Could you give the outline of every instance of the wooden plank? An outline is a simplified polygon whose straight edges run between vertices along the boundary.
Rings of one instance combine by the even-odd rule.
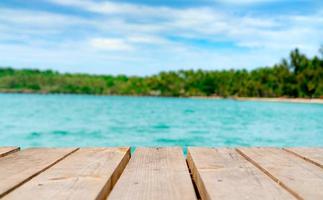
[[[273,148],[239,148],[238,150],[241,154],[252,162],[256,166],[281,185],[298,199],[323,199],[323,173],[322,169],[304,160],[281,149]]]
[[[233,149],[225,148],[213,149],[215,148],[210,148],[190,147],[188,150],[187,161],[202,200],[217,199],[248,199],[253,200],[264,199],[295,199],[294,197],[258,169],[252,164],[246,160]]]
[[[41,149],[35,148],[20,151],[16,153],[8,155],[4,157],[0,158],[0,197],[2,197],[14,189],[37,175],[47,169],[67,156],[78,149],[74,148],[66,148],[64,149],[46,148]]]
[[[108,198],[110,200],[188,200],[196,199],[196,195],[194,189],[184,157],[181,148],[175,147],[163,148],[137,148],[133,156],[130,160],[129,163]]]
[[[18,147],[0,147],[0,158],[15,152],[19,151],[21,149]]]
[[[293,154],[302,158],[307,161],[320,167],[323,168],[323,148],[312,148],[299,147],[295,148],[285,148],[283,149]]]
[[[36,197],[43,200],[50,199],[60,200],[63,199],[105,199],[128,162],[130,155],[130,148],[85,148],[79,150],[60,162],[36,177],[15,190],[4,197],[4,199],[18,200],[23,199],[33,199]]]

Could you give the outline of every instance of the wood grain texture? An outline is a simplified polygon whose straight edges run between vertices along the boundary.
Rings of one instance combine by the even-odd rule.
[[[181,148],[174,147],[168,148],[137,148],[133,156],[130,160],[129,163],[111,193],[108,197],[109,200],[195,200],[196,196],[186,163]]]
[[[73,154],[18,188],[4,197],[4,199],[16,200],[29,199],[33,199],[36,197],[43,200],[50,199],[60,200],[67,199],[71,200],[88,199],[105,199],[125,167],[130,157],[130,148],[82,148]]]
[[[309,162],[322,168],[323,168],[323,148],[312,148],[299,147],[295,148],[285,148],[283,149],[295,155],[300,157]]]
[[[323,173],[322,169],[296,156],[281,149],[273,148],[239,148],[238,151],[257,166],[269,176],[292,194],[299,199],[323,199]]]
[[[0,197],[2,197],[17,187],[34,177],[43,171],[47,169],[67,156],[76,150],[76,148],[67,148],[63,149],[49,148],[44,148],[40,149],[36,148],[32,148],[16,152],[17,153],[7,155],[7,156],[0,158]]]
[[[229,200],[236,199],[248,199],[253,200],[264,199],[296,199],[252,164],[246,160],[233,149],[225,148],[213,149],[215,148],[190,147],[188,150],[187,161],[202,200],[219,199],[225,199]]]
[[[21,149],[18,147],[0,147],[0,158],[15,152],[19,151]]]

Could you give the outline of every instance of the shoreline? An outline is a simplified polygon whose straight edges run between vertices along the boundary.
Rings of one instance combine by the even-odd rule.
[[[316,99],[298,98],[289,98],[277,97],[273,98],[261,97],[237,97],[232,99],[242,101],[253,101],[270,102],[278,102],[295,103],[299,103],[316,104],[323,104],[323,99],[319,99],[315,98]]]
[[[187,98],[198,99],[216,99],[214,100],[223,99],[227,99],[239,101],[249,101],[268,102],[278,102],[293,103],[297,103],[316,104],[323,104],[323,99],[315,98],[296,98],[278,97],[209,97],[195,96],[193,97],[189,97]]]
[[[179,98],[200,99],[207,99],[218,100],[227,99],[239,101],[248,101],[269,102],[276,102],[297,103],[318,104],[323,104],[323,99],[317,98],[299,98],[277,97],[231,97],[209,96],[187,96],[189,97],[181,96],[156,96],[150,95],[152,96],[146,95],[126,95],[104,94],[90,94],[68,93],[55,93],[24,91],[14,91],[16,92],[10,91],[0,91],[0,94],[24,94],[51,95],[79,95],[100,96],[117,96],[138,97],[150,97]]]

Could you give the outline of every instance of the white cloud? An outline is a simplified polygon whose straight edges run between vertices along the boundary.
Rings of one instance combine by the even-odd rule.
[[[216,9],[203,7],[193,8],[175,8],[144,6],[135,4],[125,3],[118,3],[109,1],[97,2],[90,0],[48,0],[54,3],[61,5],[74,7],[92,12],[100,13],[104,15],[108,15],[106,19],[112,19],[115,21],[99,22],[100,29],[119,35],[123,38],[128,37],[128,42],[139,43],[147,43],[159,45],[166,44],[178,45],[179,44],[167,40],[167,36],[172,36],[189,38],[203,39],[213,41],[230,41],[239,46],[253,48],[260,48],[276,50],[281,48],[286,49],[291,49],[297,46],[301,46],[309,48],[314,48],[314,43],[320,43],[319,35],[321,35],[323,15],[322,13],[315,13],[303,16],[299,15],[273,15],[269,16],[263,15],[240,15],[233,13],[225,13]],[[228,0],[227,3],[242,4],[268,2],[277,0]],[[311,42],[307,41],[310,34]],[[113,32],[110,28],[113,27]]]
[[[123,14],[127,15],[146,16],[148,16],[146,15],[158,17],[159,16],[165,16],[165,14],[171,14],[171,12],[175,9],[171,9],[166,7],[157,7],[159,8],[147,6],[125,3],[118,2],[118,3],[110,1],[101,1],[101,2],[89,0],[47,0],[50,2],[61,5],[75,7],[93,12],[104,14]],[[160,12],[156,12],[157,9]]]
[[[133,47],[124,40],[120,39],[108,38],[96,38],[90,40],[90,44],[95,48],[102,50],[113,51],[126,51],[133,50]]]
[[[136,66],[145,68],[144,73],[136,68],[139,74],[163,70],[167,66],[174,69],[181,68],[204,67],[209,68],[222,67],[255,67],[277,61],[282,57],[287,55],[289,50],[298,47],[307,53],[312,54],[316,53],[318,47],[323,40],[323,12],[315,12],[305,15],[255,15],[251,13],[237,14],[233,12],[226,12],[210,7],[176,8],[152,6],[143,6],[135,4],[105,1],[81,0],[47,0],[60,6],[67,6],[87,12],[95,13],[95,15],[88,18],[81,15],[63,14],[40,11],[21,10],[5,8],[0,8],[0,49],[11,49],[6,52],[0,52],[0,57],[6,57],[8,63],[17,61],[13,58],[24,54],[27,63],[33,64],[37,61],[28,60],[29,51],[39,55],[43,55],[43,50],[47,52],[43,59],[48,58],[45,64],[50,60],[55,63],[50,54],[57,55],[57,65],[60,60],[63,66],[93,64],[93,60],[97,66],[110,65],[124,67]],[[248,51],[241,51],[234,49],[224,50],[215,46],[212,48],[204,48],[202,44],[198,44],[189,41],[194,39],[212,42],[216,45],[217,42],[227,42],[238,47],[244,48]],[[17,41],[17,44],[11,45],[6,41]],[[185,38],[177,41],[176,38]],[[78,57],[82,57],[82,64],[80,60]],[[36,58],[42,60],[41,56]],[[152,69],[155,65],[156,69]]]
[[[137,44],[145,44],[160,45],[167,44],[170,42],[165,39],[161,37],[157,36],[145,35],[130,35],[127,39],[129,42]]]
[[[78,17],[69,16],[65,15],[47,12],[41,11],[32,11],[20,9],[12,9],[0,8],[0,23],[3,22],[10,23],[10,25],[28,25],[25,27],[33,28],[38,27],[43,29],[46,28],[46,29],[51,28],[57,28],[75,24],[84,24],[87,20],[82,19]]]
[[[220,2],[226,4],[230,4],[245,5],[258,4],[272,2],[276,2],[280,0],[213,0],[216,2]]]

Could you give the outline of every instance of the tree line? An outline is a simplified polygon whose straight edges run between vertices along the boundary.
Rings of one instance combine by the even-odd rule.
[[[162,72],[158,74],[144,77],[119,75],[119,76],[60,73],[56,71],[48,70],[26,69],[0,68],[0,92],[49,93],[93,94],[102,95],[127,95],[150,96],[173,96],[177,97],[181,96],[185,97],[196,96],[247,97],[291,97],[314,98],[323,98],[323,47],[320,50],[321,55],[310,58],[303,54],[297,49],[291,51],[288,59],[283,59],[281,62],[270,67],[261,67],[250,71],[243,69],[233,70],[185,70]]]

